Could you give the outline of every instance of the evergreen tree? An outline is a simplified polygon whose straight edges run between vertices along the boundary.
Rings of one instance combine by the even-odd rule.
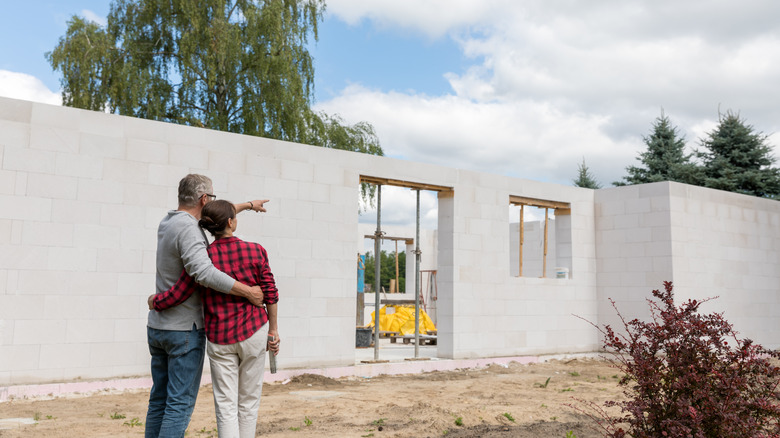
[[[589,170],[585,163],[584,156],[583,159],[582,164],[578,165],[578,177],[575,179],[573,181],[574,186],[584,188],[596,189],[600,189],[601,185],[597,182]]]
[[[113,0],[105,28],[76,16],[69,21],[67,31],[53,51],[45,55],[54,70],[62,73],[63,105],[239,133],[381,155],[382,150],[371,125],[364,122],[345,127],[338,117],[315,112],[311,109],[314,78],[313,60],[307,48],[310,36],[317,40],[317,29],[325,5],[322,0]]]
[[[622,182],[615,183],[615,185],[629,185],[665,181],[672,181],[692,184],[696,182],[696,166],[691,161],[692,154],[686,154],[684,137],[680,136],[677,127],[673,126],[667,116],[662,112],[652,125],[652,133],[642,138],[648,149],[635,158],[641,162],[641,166],[630,166],[626,168],[628,175],[624,177]]]
[[[771,153],[772,149],[767,143],[767,136],[761,133],[755,133],[752,125],[747,125],[738,115],[729,111],[724,115],[719,115],[719,125],[700,142],[705,151],[696,151],[703,164],[703,185],[706,187],[762,197],[777,197],[780,193],[780,171],[772,166],[776,159]]]

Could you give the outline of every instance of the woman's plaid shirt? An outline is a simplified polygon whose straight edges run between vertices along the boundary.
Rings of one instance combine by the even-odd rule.
[[[221,293],[197,284],[184,270],[178,281],[166,292],[156,295],[154,299],[154,308],[159,311],[175,306],[185,301],[196,291],[201,292],[204,308],[205,332],[210,341],[217,344],[232,344],[249,338],[269,320],[264,307],[256,307],[243,297]],[[273,304],[278,302],[278,293],[265,249],[257,243],[246,242],[236,237],[226,237],[214,241],[208,248],[208,253],[215,267],[248,286],[259,285],[263,291],[265,304]]]

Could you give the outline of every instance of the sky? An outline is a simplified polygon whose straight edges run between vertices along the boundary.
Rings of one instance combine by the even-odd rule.
[[[734,110],[758,132],[766,134],[777,155],[780,133],[780,2],[765,0],[685,0],[626,1],[616,0],[329,0],[317,42],[310,47],[315,59],[315,109],[339,115],[349,123],[368,121],[375,127],[386,156],[571,186],[582,160],[605,188],[626,175],[625,168],[634,164],[655,119],[663,112],[685,138],[690,152],[716,125],[720,114]],[[59,104],[59,79],[43,57],[65,32],[67,19],[76,14],[104,23],[109,7],[109,0],[0,1],[0,95]],[[383,194],[382,217],[388,224],[414,221],[415,197],[410,191],[387,189]],[[422,197],[424,225],[435,225],[435,197],[425,191]],[[364,222],[376,221],[370,211],[360,218]]]

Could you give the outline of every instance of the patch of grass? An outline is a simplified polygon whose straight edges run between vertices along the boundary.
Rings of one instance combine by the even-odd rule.
[[[124,423],[125,426],[133,427],[138,426],[143,426],[143,424],[144,423],[140,422],[139,418],[135,417],[130,420],[125,422]]]
[[[573,377],[577,377],[580,376],[580,373],[575,371],[571,372],[568,373]]]
[[[509,421],[514,422],[515,422],[515,420],[513,416],[510,413],[506,412],[501,415],[503,416],[509,420]]]
[[[301,428],[299,427],[290,427],[289,430],[294,431],[300,431]]]
[[[46,415],[46,419],[51,420],[55,419],[57,418],[51,415]]]
[[[385,418],[381,418],[377,420],[375,420],[371,423],[376,426],[383,426],[386,419]]]
[[[212,428],[211,430],[207,430],[205,426],[201,429],[196,431],[197,435],[208,434],[207,437],[213,437],[218,436],[218,432],[217,428]]]
[[[112,419],[122,419],[126,418],[126,415],[116,412],[110,415],[111,420]]]
[[[365,435],[361,435],[361,437],[366,438],[375,436],[374,435],[373,433],[369,433]]]
[[[571,430],[567,432],[565,438],[577,438],[573,431],[572,432]]]
[[[575,390],[571,388],[565,388],[560,391],[562,392],[572,392]]]
[[[304,419],[304,423],[306,427],[308,427],[312,425],[313,423],[311,419],[310,420],[308,416],[305,416]]]
[[[554,416],[550,417],[551,422],[552,421],[556,421],[557,420],[557,416]]]
[[[551,379],[551,377],[548,377],[545,382],[544,384],[536,383],[535,382],[535,386],[542,388],[547,388],[548,385]]]
[[[458,416],[459,417],[455,418],[455,422],[454,420],[456,426],[463,426],[463,421],[462,417]]]
[[[540,407],[545,408],[547,408],[547,405],[543,403]]]
[[[38,421],[39,421],[41,417],[41,413],[36,411],[33,416],[33,420],[37,422]]]

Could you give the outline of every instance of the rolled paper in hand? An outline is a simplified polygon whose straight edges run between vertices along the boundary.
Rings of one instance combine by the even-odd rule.
[[[269,355],[270,367],[270,372],[274,375],[277,371],[276,357],[274,353],[275,352],[268,350]],[[268,338],[268,342],[272,342],[275,341],[275,337],[269,334]]]

